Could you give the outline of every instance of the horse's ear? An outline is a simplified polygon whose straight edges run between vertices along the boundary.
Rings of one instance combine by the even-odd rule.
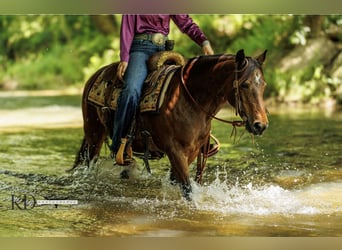
[[[238,68],[242,68],[241,67],[245,61],[245,57],[244,50],[242,49],[238,51],[236,55],[235,62],[237,63],[238,67]]]
[[[261,65],[262,65],[266,58],[267,50],[264,51],[264,52],[255,58],[259,63]]]

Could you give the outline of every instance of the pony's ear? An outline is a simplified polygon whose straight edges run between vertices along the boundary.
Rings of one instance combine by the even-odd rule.
[[[264,52],[255,58],[259,63],[261,65],[262,65],[266,58],[267,50],[264,51]]]
[[[245,61],[245,57],[244,50],[242,49],[238,51],[236,55],[235,61],[239,69],[240,68],[243,66],[243,65]]]

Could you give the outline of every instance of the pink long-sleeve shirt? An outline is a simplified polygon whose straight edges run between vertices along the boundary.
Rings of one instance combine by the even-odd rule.
[[[169,25],[171,19],[183,33],[187,34],[194,42],[201,46],[203,42],[207,40],[206,36],[204,34],[200,29],[197,24],[195,24],[190,16],[185,14],[173,15],[166,15],[123,15],[122,18],[121,30],[120,39],[120,60],[128,62],[129,60],[129,52],[135,35],[145,33],[149,34],[156,33],[161,33],[165,35],[169,35]]]

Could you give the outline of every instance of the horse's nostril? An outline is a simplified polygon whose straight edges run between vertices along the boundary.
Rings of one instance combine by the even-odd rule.
[[[259,122],[255,122],[253,125],[254,130],[258,133],[262,133],[266,128],[266,125],[262,124],[264,123]]]

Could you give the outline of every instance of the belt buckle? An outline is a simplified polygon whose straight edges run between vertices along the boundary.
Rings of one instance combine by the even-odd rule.
[[[152,39],[151,39],[153,43],[159,46],[164,45],[165,41],[165,36],[163,34],[159,33],[156,33],[152,35]]]

